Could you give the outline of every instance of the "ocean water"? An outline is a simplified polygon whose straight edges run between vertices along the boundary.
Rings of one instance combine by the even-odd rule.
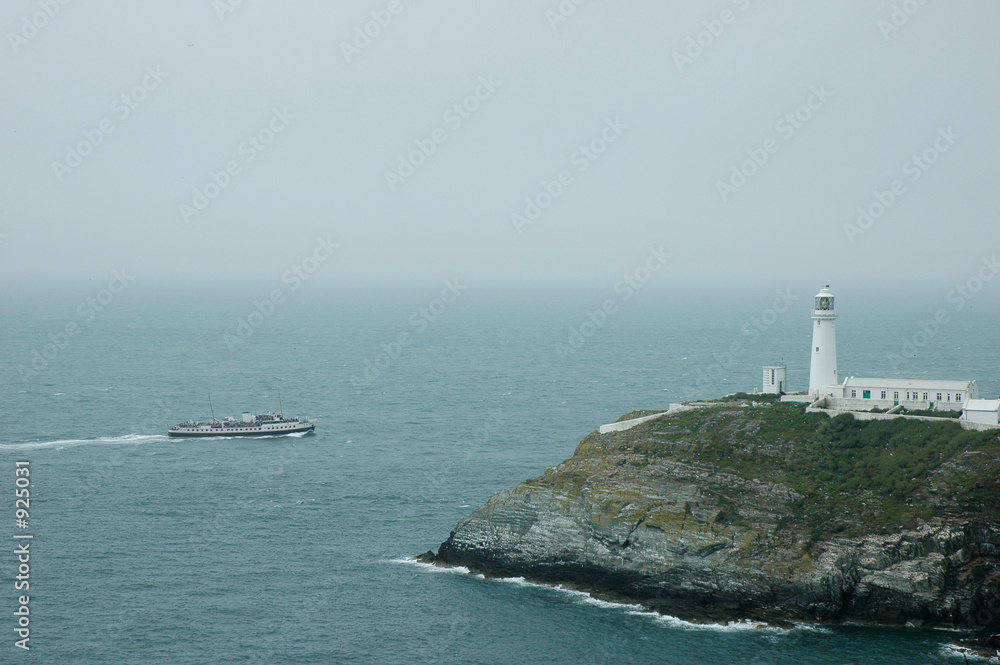
[[[788,631],[753,625],[699,626],[519,580],[492,580],[417,564],[410,557],[438,546],[458,520],[490,496],[566,459],[585,434],[635,408],[661,408],[692,393],[714,396],[759,386],[762,365],[785,360],[792,389],[807,385],[811,291],[799,293],[786,312],[768,312],[777,296],[772,292],[714,293],[646,289],[627,302],[610,292],[539,293],[470,287],[440,311],[440,283],[395,291],[297,293],[242,339],[236,329],[268,289],[166,290],[132,286],[99,312],[79,308],[97,289],[86,286],[5,297],[0,346],[2,437],[0,449],[0,533],[8,542],[0,601],[0,663],[449,663],[896,664],[964,662],[945,645],[958,633],[854,626],[799,627]],[[838,336],[841,374],[979,379],[983,397],[1000,393],[997,300],[984,295],[955,312],[942,294],[879,299],[861,292],[840,296]],[[280,390],[286,414],[317,419],[316,434],[263,439],[169,440],[164,430],[182,419],[209,418],[208,393],[218,417],[277,408]],[[13,534],[31,533],[30,653],[14,647]],[[28,530],[14,527],[14,463],[30,461],[32,502]],[[953,312],[948,322],[903,358],[905,343],[939,307]],[[584,330],[573,353],[558,352],[608,297],[618,297],[618,311]],[[71,339],[57,336],[69,322],[80,327]],[[406,347],[391,344],[409,332]]]

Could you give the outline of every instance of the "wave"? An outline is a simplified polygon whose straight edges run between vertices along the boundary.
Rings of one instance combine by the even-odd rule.
[[[390,559],[389,563],[412,565],[422,569],[426,572],[432,572],[458,574],[468,575],[471,571],[467,568],[462,566],[446,567],[419,561],[414,557]]]
[[[953,644],[943,645],[940,651],[942,655],[958,658],[964,658],[966,663],[973,661],[987,663],[1000,663],[1000,654],[995,657],[982,656],[967,648]]]
[[[626,613],[633,615],[644,616],[658,623],[669,627],[687,630],[705,630],[725,632],[737,632],[748,631],[778,633],[787,633],[797,629],[814,629],[814,627],[804,624],[798,624],[792,629],[777,627],[763,622],[748,620],[731,621],[726,623],[700,623],[687,621],[674,616],[661,614],[648,610],[634,610]]]
[[[625,611],[629,615],[647,618],[669,627],[687,630],[706,630],[726,632],[752,631],[776,633],[788,633],[794,630],[829,631],[824,627],[807,624],[795,624],[793,628],[782,628],[761,622],[748,620],[734,621],[726,623],[700,623],[687,621],[673,616],[658,613],[647,609],[640,604],[610,601],[594,597],[590,593],[558,585],[553,586],[529,581],[522,577],[508,577],[504,578],[490,578],[490,581],[544,589],[559,592],[572,597],[582,603],[608,609]],[[438,572],[469,575],[469,569],[463,566],[447,567],[417,561],[414,557],[391,559],[391,563],[414,565],[428,572]],[[477,573],[476,578],[488,579]]]
[[[138,445],[165,441],[170,438],[165,435],[128,434],[123,436],[111,437],[103,437],[92,439],[65,439],[50,441],[17,443],[13,444],[0,444],[0,450],[26,450],[73,447],[85,445]]]

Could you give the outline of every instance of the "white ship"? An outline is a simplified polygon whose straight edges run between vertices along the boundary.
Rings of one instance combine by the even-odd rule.
[[[213,420],[209,422],[185,422],[168,429],[168,437],[203,437],[226,436],[230,437],[247,436],[270,436],[286,434],[310,432],[315,430],[315,421],[304,421],[297,418],[284,418],[282,414],[269,413],[262,415],[256,415],[244,411],[240,420],[230,417],[225,420],[214,419],[214,408],[212,408]]]

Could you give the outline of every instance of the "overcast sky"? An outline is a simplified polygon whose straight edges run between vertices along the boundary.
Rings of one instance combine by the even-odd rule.
[[[0,183],[0,280],[9,285],[45,278],[97,278],[124,267],[149,282],[270,280],[313,256],[329,262],[317,279],[333,283],[404,282],[459,276],[467,280],[552,284],[569,281],[607,285],[645,262],[651,248],[668,251],[674,282],[792,284],[859,283],[948,288],[974,274],[982,259],[998,252],[1000,62],[1000,4],[993,2],[722,0],[678,3],[521,0],[486,2],[183,0],[163,2],[8,0],[0,8],[5,43],[0,48]],[[338,245],[328,260],[317,238]],[[875,214],[859,225],[859,206]]]

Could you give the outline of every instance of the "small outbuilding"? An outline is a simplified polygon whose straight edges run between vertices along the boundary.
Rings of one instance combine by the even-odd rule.
[[[774,365],[763,367],[763,393],[768,394],[782,394],[787,392],[786,373],[787,369],[785,365]]]
[[[1000,424],[1000,399],[993,400],[979,399],[969,399],[964,405],[961,418],[966,421],[984,424],[995,425]]]

